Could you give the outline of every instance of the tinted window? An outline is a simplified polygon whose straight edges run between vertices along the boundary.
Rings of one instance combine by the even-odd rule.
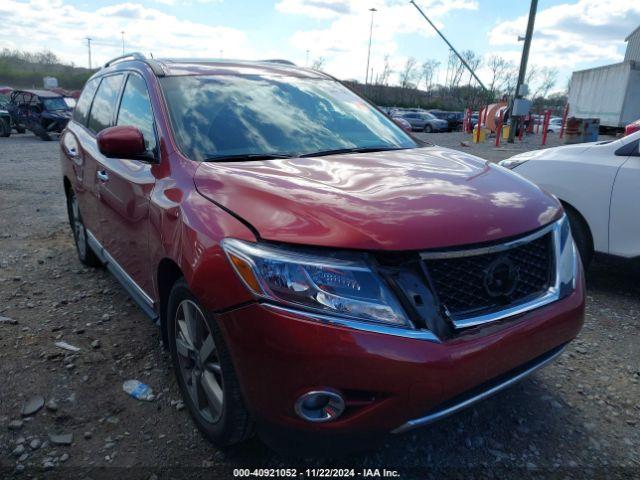
[[[153,113],[146,85],[143,79],[139,75],[131,74],[128,78],[123,94],[118,115],[117,125],[126,125],[138,127],[142,131],[147,149],[153,149],[156,145],[155,135],[153,125]]]
[[[75,121],[83,125],[86,125],[87,120],[90,107],[98,85],[99,83],[99,79],[93,79],[86,83],[75,109],[73,117]]]
[[[255,154],[276,154],[299,155],[337,149],[366,148],[413,148],[417,145],[401,128],[357,95],[336,81],[294,77],[249,75],[243,76],[223,75],[217,76],[185,76],[165,77],[160,80],[167,100],[176,139],[183,153],[197,161],[217,156]]]
[[[52,111],[53,110],[66,110],[69,108],[66,103],[62,97],[57,97],[53,98],[42,98],[42,102],[46,110]]]
[[[97,133],[110,126],[116,105],[117,98],[122,81],[123,75],[120,74],[104,77],[101,82],[91,107],[88,124],[89,129]]]

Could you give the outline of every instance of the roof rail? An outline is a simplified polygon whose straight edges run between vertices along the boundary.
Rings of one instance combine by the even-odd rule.
[[[114,58],[105,63],[103,68],[106,68],[120,62],[130,60],[135,60],[143,62],[147,64],[153,71],[155,75],[160,76],[164,76],[165,72],[162,68],[159,63],[152,59],[148,59],[145,55],[139,52],[132,52],[127,54]]]
[[[264,59],[266,60],[261,60],[262,62],[269,63],[274,63],[279,64],[292,66],[296,66],[294,62],[284,59]]]

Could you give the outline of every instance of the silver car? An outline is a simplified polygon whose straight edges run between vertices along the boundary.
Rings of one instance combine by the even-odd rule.
[[[412,130],[417,131],[423,131],[427,133],[436,132],[443,132],[448,130],[448,121],[439,119],[429,112],[416,112],[411,111],[407,112],[403,112],[396,115],[406,120],[411,124]]]

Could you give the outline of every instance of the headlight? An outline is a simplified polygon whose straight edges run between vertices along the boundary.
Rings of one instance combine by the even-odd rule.
[[[528,159],[512,158],[508,158],[510,159],[506,159],[499,162],[497,163],[501,166],[509,169],[513,169],[518,166],[526,162],[527,160]]]
[[[578,264],[578,253],[571,233],[569,221],[566,215],[560,221],[558,229],[556,233],[556,242],[558,277],[559,298],[563,298],[568,295],[575,289]]]
[[[246,242],[235,239],[223,239],[222,246],[236,272],[247,287],[257,296],[297,308],[310,309],[323,313],[343,316],[371,322],[407,327],[411,325],[399,303],[379,276],[359,257],[348,258],[335,255],[317,256],[283,248]]]

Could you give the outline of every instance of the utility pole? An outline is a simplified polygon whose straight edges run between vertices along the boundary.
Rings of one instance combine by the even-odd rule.
[[[488,91],[482,82],[468,64],[465,60],[457,51],[453,46],[433,23],[426,15],[422,10],[415,2],[416,1],[412,0],[409,2],[414,5],[414,6],[425,20],[429,23],[436,32],[449,47],[452,52],[459,58],[461,62],[471,74],[486,93]]]
[[[372,36],[373,27],[374,13],[378,10],[375,8],[370,8],[369,10],[371,13],[370,34],[368,47],[367,64],[366,68],[365,85],[368,85],[369,73],[370,56],[371,52]]]
[[[88,50],[88,62],[89,70],[93,69],[92,68],[91,49],[91,37],[86,37]]]
[[[538,0],[531,0],[530,10],[525,38],[523,48],[518,78],[514,95],[514,98],[511,102],[511,110],[513,113],[514,100],[522,97],[520,90],[525,81],[527,65],[534,26],[537,9]],[[515,117],[511,114],[511,124],[508,141],[510,143],[514,143],[515,134],[519,121],[519,117]]]

